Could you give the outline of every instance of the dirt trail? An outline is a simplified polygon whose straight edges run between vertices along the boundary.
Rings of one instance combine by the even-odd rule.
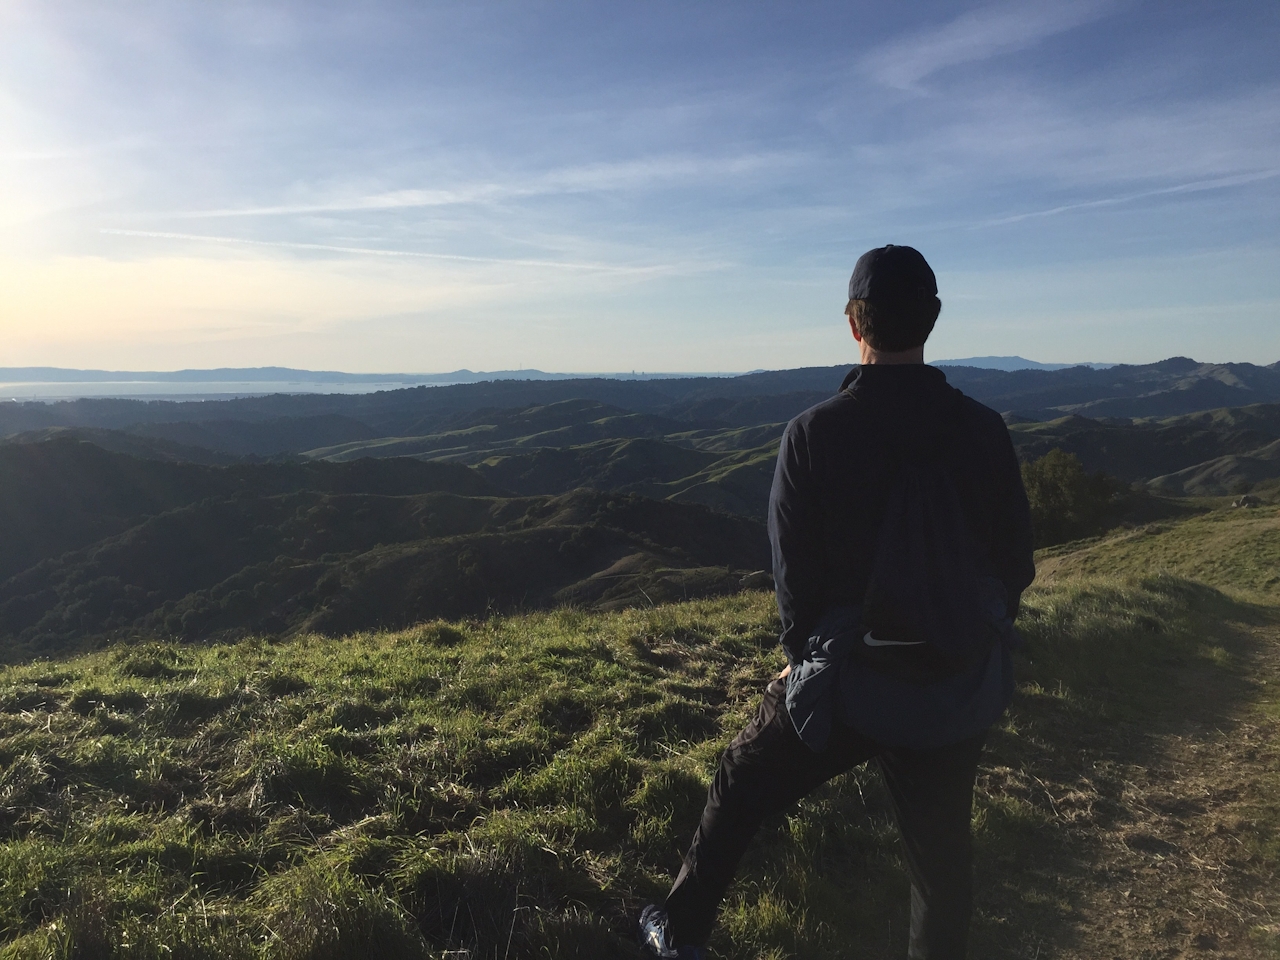
[[[1106,895],[1097,898],[1082,918],[1092,932],[1087,957],[1280,957],[1280,886],[1276,874],[1274,830],[1280,818],[1280,722],[1261,707],[1269,691],[1280,691],[1280,632],[1273,627],[1250,629],[1253,641],[1242,680],[1254,694],[1239,699],[1203,670],[1188,669],[1183,680],[1188,696],[1196,701],[1192,718],[1168,720],[1148,733],[1162,745],[1148,765],[1124,765],[1121,803],[1130,816],[1096,827],[1099,845],[1110,854],[1103,866],[1113,879]]]
[[[1238,627],[1233,653],[1243,668],[1229,673],[1189,665],[1178,672],[1186,711],[1137,726],[1118,724],[1106,731],[1083,732],[1071,751],[1055,756],[1047,766],[1031,763],[1032,782],[1023,784],[1028,800],[1043,812],[1055,837],[1055,850],[1012,882],[1038,882],[1056,901],[1034,933],[1023,933],[1009,956],[1090,960],[1168,960],[1185,957],[1280,958],[1280,626],[1273,609],[1269,624]],[[1008,780],[1028,779],[1026,772],[992,769],[988,783],[1008,791]],[[996,902],[993,911],[1013,906]]]

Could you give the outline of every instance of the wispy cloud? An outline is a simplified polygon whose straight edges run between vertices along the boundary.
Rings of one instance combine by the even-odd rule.
[[[39,146],[30,145],[24,148],[0,147],[0,162],[39,162],[82,158],[99,159],[106,155],[126,153],[147,145],[147,138],[139,135],[117,137],[106,140]],[[13,134],[16,140],[22,138],[20,133],[6,129],[5,134]]]
[[[1084,203],[1122,203],[1163,192],[1176,193],[1269,180],[1280,151],[1280,86],[1272,85],[1191,100],[1115,104],[1100,102],[1093,89],[1063,93],[998,89],[929,100],[928,125],[869,156],[865,167],[880,178],[882,193],[905,207],[913,198],[980,198],[974,205],[987,205],[980,215],[959,218],[967,224],[1001,221],[1012,215],[1044,216],[1043,210],[1058,212],[1062,196],[1102,198]]]
[[[1048,4],[1032,0],[1021,0],[982,7],[965,13],[940,27],[900,37],[866,56],[860,65],[877,81],[891,87],[907,90],[916,89],[921,81],[939,70],[1029,48],[1052,36],[1105,16],[1118,6],[1111,0],[1083,0]]]
[[[348,196],[312,203],[285,204],[186,211],[180,211],[167,215],[190,218],[263,217],[269,216],[372,211],[423,208],[499,200],[526,195],[530,192],[495,184],[479,184],[452,189],[410,189],[384,192],[359,196]]]
[[[242,217],[395,210],[481,203],[494,203],[536,196],[629,189],[667,182],[701,180],[751,174],[762,170],[795,165],[802,158],[789,154],[773,153],[723,157],[689,157],[671,156],[644,158],[623,162],[603,162],[552,170],[535,176],[515,177],[504,182],[478,182],[440,189],[407,189],[338,197],[310,202],[176,212],[170,216],[198,218]]]
[[[544,268],[624,275],[651,275],[672,271],[670,265],[620,265],[592,262],[487,257],[299,242],[258,240],[247,238],[202,235],[172,232],[134,230],[103,227],[99,232],[110,235],[195,242],[343,253],[353,255],[463,262]]]
[[[1199,192],[1233,187],[1271,179],[1280,176],[1280,168],[1257,172],[1190,182],[1169,187],[1074,203],[987,220],[975,225],[975,228],[1005,225],[1085,209],[1113,206],[1155,197]]]

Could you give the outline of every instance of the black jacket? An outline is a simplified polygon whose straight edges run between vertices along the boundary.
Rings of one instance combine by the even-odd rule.
[[[987,550],[992,567],[1007,589],[1009,612],[1016,616],[1019,596],[1034,578],[1030,513],[1018,463],[1006,426],[998,413],[950,388],[942,371],[924,364],[855,366],[834,397],[807,410],[789,423],[781,443],[770,500],[769,529],[782,630],[780,641],[794,665],[823,613],[834,606],[860,606],[871,574],[878,531],[895,472],[896,450],[947,450],[944,461],[963,502],[972,534]]]

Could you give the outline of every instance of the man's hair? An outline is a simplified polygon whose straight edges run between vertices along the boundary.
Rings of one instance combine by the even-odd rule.
[[[941,301],[934,296],[916,300],[893,302],[877,302],[861,299],[849,300],[845,311],[852,319],[862,339],[873,349],[885,352],[899,352],[922,346],[930,335],[941,309]]]

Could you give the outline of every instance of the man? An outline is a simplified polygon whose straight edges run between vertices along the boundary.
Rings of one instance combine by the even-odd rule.
[[[641,938],[649,955],[702,960],[719,905],[747,846],[764,818],[785,810],[825,781],[875,758],[892,799],[911,877],[910,959],[964,960],[972,904],[971,806],[974,778],[987,731],[1012,699],[1012,624],[1022,592],[1034,578],[1029,510],[1015,453],[1001,416],[949,386],[941,370],[924,365],[923,348],[941,309],[933,270],[913,247],[888,245],[862,255],[851,278],[846,313],[861,359],[834,397],[800,414],[786,427],[771,493],[769,528],[787,668],[768,686],[754,721],[735,738],[720,761],[697,832],[667,901],[641,913]],[[919,607],[959,610],[936,637],[884,628],[871,616],[883,593],[929,593]],[[960,623],[967,602],[985,618],[989,632]],[[983,638],[946,647],[952,635]],[[951,588],[951,608],[933,603]]]

